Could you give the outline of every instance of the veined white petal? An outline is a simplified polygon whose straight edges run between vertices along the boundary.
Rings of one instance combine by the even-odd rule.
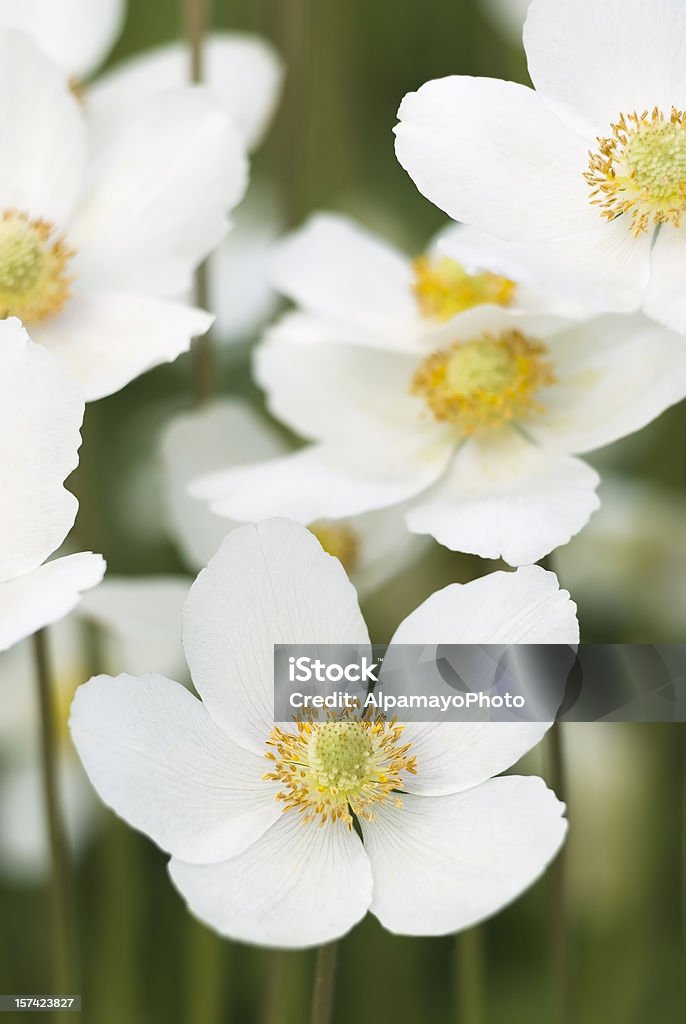
[[[151,368],[172,361],[189,349],[193,338],[205,334],[213,323],[213,316],[201,310],[182,304],[119,291],[84,291],[75,295],[61,313],[35,325],[34,338],[63,359],[83,390],[87,401],[93,401],[114,393]]]
[[[299,815],[292,811],[283,816],[267,833],[243,854],[220,864],[194,866],[172,858],[169,869],[172,880],[194,915],[224,936],[265,946],[300,948],[318,945],[339,937],[351,929],[366,913],[372,897],[372,884],[369,860],[357,835],[340,824],[323,826],[304,825]]]
[[[30,340],[17,319],[0,321],[0,437],[4,438],[0,450],[0,581],[29,572],[42,563],[62,542],[74,521],[78,504],[76,498],[63,487],[64,480],[77,467],[84,402],[80,390],[58,359]]]
[[[599,504],[595,491],[600,479],[591,467],[572,457],[548,453],[511,430],[505,430],[490,438],[470,439],[458,452],[449,471],[430,493],[420,499],[407,515],[408,528],[419,533],[427,533],[449,548],[476,554],[486,558],[502,558],[512,566],[536,562],[555,548],[564,544],[583,527]]]
[[[540,876],[559,849],[565,836],[564,807],[539,778],[510,777],[492,780],[463,793],[445,797],[404,796],[402,809],[386,804],[380,806],[372,822],[362,822],[365,847],[372,865],[374,892],[370,909],[386,928],[395,933],[415,935],[442,935],[467,928],[499,911],[513,901]]]
[[[668,224],[662,224],[651,251],[650,278],[644,296],[643,309],[648,316],[682,335],[686,333],[686,298],[683,285],[686,268],[686,232]]]
[[[184,645],[193,681],[212,717],[234,741],[259,754],[264,754],[266,741],[274,725],[274,644],[368,644],[367,629],[359,609],[356,593],[338,560],[324,553],[311,532],[289,521],[276,519],[233,530],[193,585],[184,610]]]
[[[47,563],[24,575],[0,584],[0,651],[4,650],[40,629],[57,621],[69,613],[78,603],[82,592],[96,585],[104,576],[105,564],[101,556],[90,553],[79,553],[63,557]]]
[[[74,742],[87,773],[102,800],[133,827],[148,834],[161,848],[194,863],[213,863],[241,853],[263,834],[282,812],[275,799],[277,786],[262,779],[267,761],[233,744],[194,696],[182,686],[158,675],[151,674],[138,678],[124,674],[115,678],[100,675],[78,689],[72,705],[70,724]]]

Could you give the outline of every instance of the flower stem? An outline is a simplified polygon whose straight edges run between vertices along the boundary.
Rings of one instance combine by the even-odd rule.
[[[570,965],[567,878],[567,848],[563,846],[551,868],[550,880],[552,901],[551,912],[551,948],[552,952],[555,1008],[555,1017],[558,1024],[568,1024],[573,1020],[571,999],[572,995]],[[562,726],[556,721],[548,734],[548,746],[550,762],[550,783],[558,798],[568,805],[568,790],[563,741]]]
[[[456,1024],[483,1024],[483,965],[482,928],[472,928],[459,934],[455,938],[455,1016]]]
[[[192,83],[201,83],[204,79],[204,55],[205,39],[211,20],[211,0],[182,0],[185,34],[190,55],[189,77]],[[201,404],[207,401],[213,394],[216,365],[214,342],[211,332],[195,339],[192,348],[194,385],[193,389],[196,403]],[[207,309],[209,304],[207,264],[205,263],[196,271],[195,286],[195,301],[198,308]]]
[[[334,992],[338,945],[337,941],[320,947],[317,952],[312,999],[311,1024],[331,1024],[333,1012]]]
[[[73,962],[73,923],[69,889],[69,865],[67,839],[60,807],[58,787],[58,758],[54,698],[46,631],[42,630],[33,636],[34,659],[41,732],[41,766],[45,811],[52,866],[50,888],[52,920],[53,964],[53,981],[55,994],[74,994],[75,977]]]
[[[281,950],[273,950],[269,955],[265,985],[264,997],[259,1018],[260,1024],[279,1024],[283,1020],[284,992],[288,969],[287,954]]]
[[[186,1000],[184,1020],[189,1024],[204,1024],[208,1021],[219,1021],[224,1019],[225,985],[227,978],[227,963],[224,955],[227,949],[226,945],[218,936],[194,919],[190,917],[186,949],[187,971]]]

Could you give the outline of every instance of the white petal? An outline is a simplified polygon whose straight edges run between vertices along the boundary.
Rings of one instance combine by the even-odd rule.
[[[650,277],[644,297],[643,309],[647,315],[681,334],[686,334],[686,297],[684,293],[684,281],[686,273],[686,232],[671,225],[662,225],[654,243],[651,254]]]
[[[4,650],[47,625],[56,622],[70,612],[78,603],[82,592],[96,585],[104,576],[105,564],[101,556],[89,553],[80,553],[63,557],[47,563],[27,574],[0,584],[0,651]]]
[[[317,945],[336,939],[351,929],[366,913],[373,895],[369,861],[358,836],[344,827],[304,825],[298,813],[289,812],[257,842],[240,856],[216,865],[189,865],[173,858],[169,866],[171,878],[193,914],[221,934],[236,940],[267,946],[299,948]]]
[[[546,413],[532,418],[525,426],[526,432],[549,451],[583,453],[605,446],[645,426],[670,406],[686,397],[686,344],[683,337],[653,323],[642,316],[611,316],[594,320],[548,340],[558,381],[539,396]]]
[[[360,595],[365,595],[384,586],[396,575],[406,569],[426,551],[428,544],[427,540],[409,532],[405,523],[406,508],[405,504],[361,514],[345,521],[355,536],[359,546],[355,563],[349,573]]]
[[[567,591],[561,590],[555,575],[537,566],[527,566],[512,573],[496,572],[465,584],[453,584],[433,594],[401,623],[392,640],[391,644],[482,644],[497,645],[562,644],[575,645],[580,639],[575,607]],[[434,795],[450,793],[470,788],[507,769],[540,741],[550,723],[534,721],[520,723],[498,722],[430,723],[406,723],[403,739],[412,743],[412,752],[417,758],[419,773],[406,781],[405,789],[413,793]],[[532,691],[536,689],[537,679],[532,679]]]
[[[3,142],[0,163],[0,209],[21,211],[50,222],[63,229],[81,192],[86,153],[85,127],[80,109],[63,76],[24,34],[4,31],[0,36],[0,123]]]
[[[215,33],[206,40],[204,56],[204,80],[216,97],[232,115],[248,149],[254,148],[261,139],[275,108],[283,77],[283,66],[275,51],[267,41],[257,36],[233,33]],[[142,100],[182,86],[189,81],[190,59],[187,47],[181,43],[173,43],[140,53],[99,78],[89,90],[87,98],[88,112],[96,130],[104,136],[133,113]]]
[[[98,67],[114,44],[122,28],[125,14],[125,0],[34,0],[0,0],[0,29],[17,29],[27,33],[47,56],[68,76],[82,78]]]
[[[35,325],[33,333],[36,340],[59,355],[65,362],[83,390],[87,401],[93,401],[114,393],[151,368],[172,361],[189,349],[193,338],[205,334],[212,324],[214,318],[204,311],[181,304],[118,291],[85,291],[76,295],[59,315]]]
[[[506,431],[490,439],[471,440],[460,449],[450,470],[433,491],[408,512],[407,520],[410,530],[429,534],[446,547],[490,558],[502,558],[512,566],[536,562],[555,548],[567,543],[585,524],[599,504],[595,491],[600,479],[593,469],[578,459],[547,453],[512,431]]]
[[[539,778],[508,777],[492,780],[467,792],[447,797],[403,797],[403,807],[382,806],[371,823],[362,822],[365,847],[372,864],[374,891],[371,910],[386,928],[395,933],[415,935],[440,935],[462,930],[494,914],[514,900],[541,875],[562,844],[566,830],[562,805]]]
[[[241,138],[225,111],[202,88],[188,88],[166,93],[142,102],[120,131],[103,142],[96,152],[90,187],[69,239],[77,250],[76,269],[81,286],[148,292],[164,298],[184,294],[190,287],[193,270],[222,241],[228,226],[227,216],[242,197],[247,183],[247,168]]]
[[[660,107],[668,116],[673,106],[683,110],[686,105],[686,9],[680,0],[606,0],[592,5],[582,0],[534,0],[529,9],[524,36],[531,78],[542,97],[572,125],[587,133],[593,142],[596,135],[610,136],[609,126],[621,115]]]
[[[399,435],[396,441],[387,438],[382,445],[371,440],[351,445],[313,445],[281,458],[268,460],[249,467],[225,470],[200,479],[191,486],[190,494],[209,500],[212,512],[239,521],[256,521],[280,514],[305,525],[322,518],[341,518],[387,507],[406,500],[423,491],[440,477],[452,453],[450,443],[439,445],[421,438]]]
[[[340,215],[321,213],[310,218],[303,228],[284,239],[275,249],[271,263],[271,278],[276,288],[309,313],[351,329],[351,340],[358,338],[370,344],[381,342],[394,349],[410,348],[425,327],[413,293],[413,274],[410,259],[353,221]]]
[[[78,464],[79,433],[84,411],[84,402],[78,387],[55,357],[30,341],[17,319],[0,321],[0,437],[4,438],[0,450],[0,582],[37,568],[61,543],[74,522],[78,504],[75,497],[64,489],[63,482]]]
[[[188,564],[194,568],[204,567],[217,550],[225,536],[237,524],[212,512],[205,502],[188,494],[188,486],[194,479],[231,467],[279,456],[286,450],[285,442],[275,429],[248,404],[238,399],[214,400],[198,410],[177,416],[166,430],[162,444],[162,453],[166,471],[170,527]]]
[[[583,173],[588,167],[588,142],[570,131],[532,90],[522,86],[491,79],[454,76],[429,82],[404,98],[398,113],[400,123],[396,128],[396,155],[422,194],[452,217],[504,238],[532,241],[565,237],[595,225],[599,215],[590,205]]]
[[[214,719],[234,740],[261,755],[274,724],[274,645],[279,643],[298,644],[368,644],[368,632],[360,612],[356,594],[338,560],[325,554],[310,532],[286,520],[270,520],[255,526],[240,527],[232,532],[194,584],[184,610],[184,645],[194,683]]]
[[[90,779],[102,800],[129,824],[150,836],[163,849],[195,863],[213,863],[240,853],[264,833],[282,812],[275,798],[277,786],[262,779],[267,761],[234,745],[214,722],[201,703],[185,687],[152,673],[140,678],[124,675],[114,678],[100,675],[78,689],[73,702],[70,723],[73,740]]]
[[[120,578],[109,576],[94,590],[85,596],[79,607],[79,614],[102,627],[106,661],[106,671],[114,674],[125,672],[137,675],[154,671],[177,678],[185,674],[186,666],[181,640],[182,626],[182,609],[189,592],[190,580],[184,577],[169,576]]]

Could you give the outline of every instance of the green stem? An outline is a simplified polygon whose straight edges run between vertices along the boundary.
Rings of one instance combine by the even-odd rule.
[[[58,786],[58,754],[54,697],[46,630],[34,634],[33,644],[38,703],[40,712],[41,766],[46,819],[52,866],[50,884],[52,923],[51,931],[53,947],[53,981],[55,994],[75,994],[75,976],[73,962],[73,922],[69,888],[69,863],[67,839],[60,806]]]
[[[206,1024],[210,1021],[229,1021],[231,1017],[223,1015],[224,1009],[225,984],[227,979],[226,965],[224,954],[226,947],[225,943],[199,922],[190,918],[187,939],[186,960],[187,964],[186,999],[184,1019],[189,1024]]]
[[[330,1024],[333,1014],[334,992],[338,945],[337,941],[320,947],[317,952],[312,999],[311,1024]]]
[[[264,998],[260,1014],[260,1024],[280,1024],[283,1020],[283,1014],[285,1002],[284,993],[288,971],[287,952],[276,950],[269,954]]]
[[[481,928],[472,928],[457,935],[455,939],[455,1016],[456,1024],[483,1024],[484,1017],[483,1010],[483,933]]]
[[[550,881],[552,902],[551,911],[551,942],[556,1020],[559,1024],[569,1024],[572,1020],[572,997],[568,910],[568,892],[567,851],[564,845],[551,868]],[[567,774],[565,765],[562,726],[556,721],[548,734],[548,744],[550,763],[550,783],[558,798],[567,805],[569,815]]]

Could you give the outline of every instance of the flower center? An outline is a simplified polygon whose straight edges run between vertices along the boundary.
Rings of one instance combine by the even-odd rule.
[[[325,552],[338,558],[348,574],[354,571],[359,561],[360,538],[354,529],[347,523],[324,520],[318,520],[310,525],[309,529],[319,541]]]
[[[284,810],[297,809],[304,823],[343,821],[352,829],[353,815],[368,821],[374,818],[373,805],[391,799],[397,807],[403,804],[396,792],[402,788],[403,773],[416,774],[416,758],[409,754],[411,744],[401,745],[400,740],[405,727],[379,716],[354,720],[338,719],[325,722],[298,721],[296,732],[286,732],[276,725],[267,742],[268,751],[265,756],[273,763],[273,770],[263,777],[283,784],[275,799],[284,802]]]
[[[513,301],[516,285],[510,280],[487,271],[471,275],[457,262],[449,258],[433,259],[425,254],[414,261],[414,292],[423,316],[445,322],[460,313],[483,304],[508,305]]]
[[[618,122],[611,126],[611,137],[598,139],[599,151],[590,155],[590,170],[584,175],[591,188],[591,202],[601,208],[602,216],[609,220],[631,212],[631,228],[635,236],[645,232],[651,224],[670,223],[679,228],[682,214],[686,212],[686,113],[673,108],[669,119],[656,107],[651,113],[621,115]]]
[[[16,316],[26,323],[41,320],[61,309],[69,297],[71,280],[66,273],[68,261],[75,254],[67,248],[62,238],[55,236],[53,225],[41,220],[31,220],[26,213],[10,210],[4,212],[0,219],[0,318]]]
[[[456,424],[465,436],[495,428],[534,412],[542,412],[545,408],[534,398],[538,391],[556,382],[546,346],[513,329],[498,336],[485,335],[477,340],[454,344],[429,356],[420,366],[411,381],[410,393],[423,398],[437,421]]]

